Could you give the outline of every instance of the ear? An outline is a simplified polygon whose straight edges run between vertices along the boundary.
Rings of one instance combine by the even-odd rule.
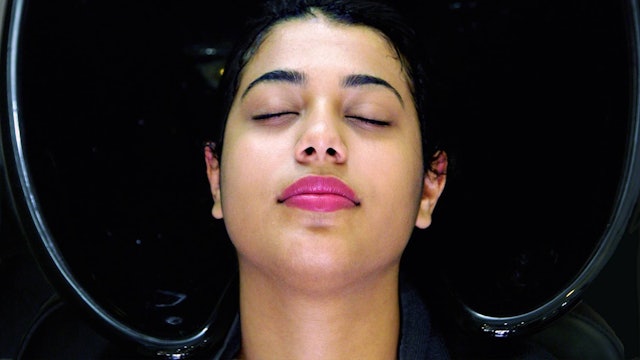
[[[220,192],[220,166],[218,157],[213,151],[215,144],[211,143],[204,146],[204,154],[206,165],[206,171],[214,204],[212,210],[213,217],[217,219],[222,219],[223,217]]]
[[[438,151],[430,165],[429,169],[425,172],[424,177],[423,191],[418,214],[416,221],[416,228],[425,229],[431,225],[433,212],[436,204],[445,187],[446,179],[446,174],[448,163],[448,159],[446,153],[443,151]]]

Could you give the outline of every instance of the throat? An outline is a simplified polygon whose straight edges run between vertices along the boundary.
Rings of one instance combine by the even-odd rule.
[[[383,279],[357,291],[314,297],[294,292],[289,289],[285,291],[279,286],[265,286],[264,282],[255,285],[250,279],[243,282],[241,276],[240,312],[242,335],[242,349],[240,357],[244,359],[260,359],[262,354],[271,354],[275,358],[292,358],[317,359],[340,358],[377,359],[396,359],[400,328],[400,312],[397,277],[390,277],[390,282]]]

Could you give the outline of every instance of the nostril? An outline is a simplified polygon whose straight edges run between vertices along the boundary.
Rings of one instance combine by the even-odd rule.
[[[336,150],[332,148],[328,148],[327,150],[327,154],[331,156],[335,156],[336,154]]]
[[[306,155],[312,155],[314,153],[314,149],[313,147],[309,147],[304,150],[304,151]]]

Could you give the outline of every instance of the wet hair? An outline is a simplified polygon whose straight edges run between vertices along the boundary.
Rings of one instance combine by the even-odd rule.
[[[218,124],[216,153],[221,160],[222,142],[227,120],[234,98],[238,91],[240,80],[244,66],[248,63],[272,28],[276,25],[289,20],[316,16],[321,14],[335,23],[350,25],[361,25],[374,29],[387,39],[397,55],[408,82],[414,101],[420,124],[424,167],[438,174],[437,169],[431,169],[431,165],[441,147],[436,140],[436,127],[433,120],[428,115],[428,80],[426,68],[426,48],[417,35],[415,29],[404,15],[389,4],[381,0],[268,0],[256,7],[257,12],[250,15],[234,44],[227,59],[219,87],[222,104],[219,115],[222,120]]]

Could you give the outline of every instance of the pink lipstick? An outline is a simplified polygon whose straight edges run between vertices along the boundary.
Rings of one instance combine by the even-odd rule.
[[[321,212],[330,212],[353,207],[358,206],[360,203],[354,191],[343,182],[338,179],[333,177],[317,176],[308,176],[298,180],[286,188],[278,198],[278,203],[282,203],[288,206],[299,208],[305,210]]]

